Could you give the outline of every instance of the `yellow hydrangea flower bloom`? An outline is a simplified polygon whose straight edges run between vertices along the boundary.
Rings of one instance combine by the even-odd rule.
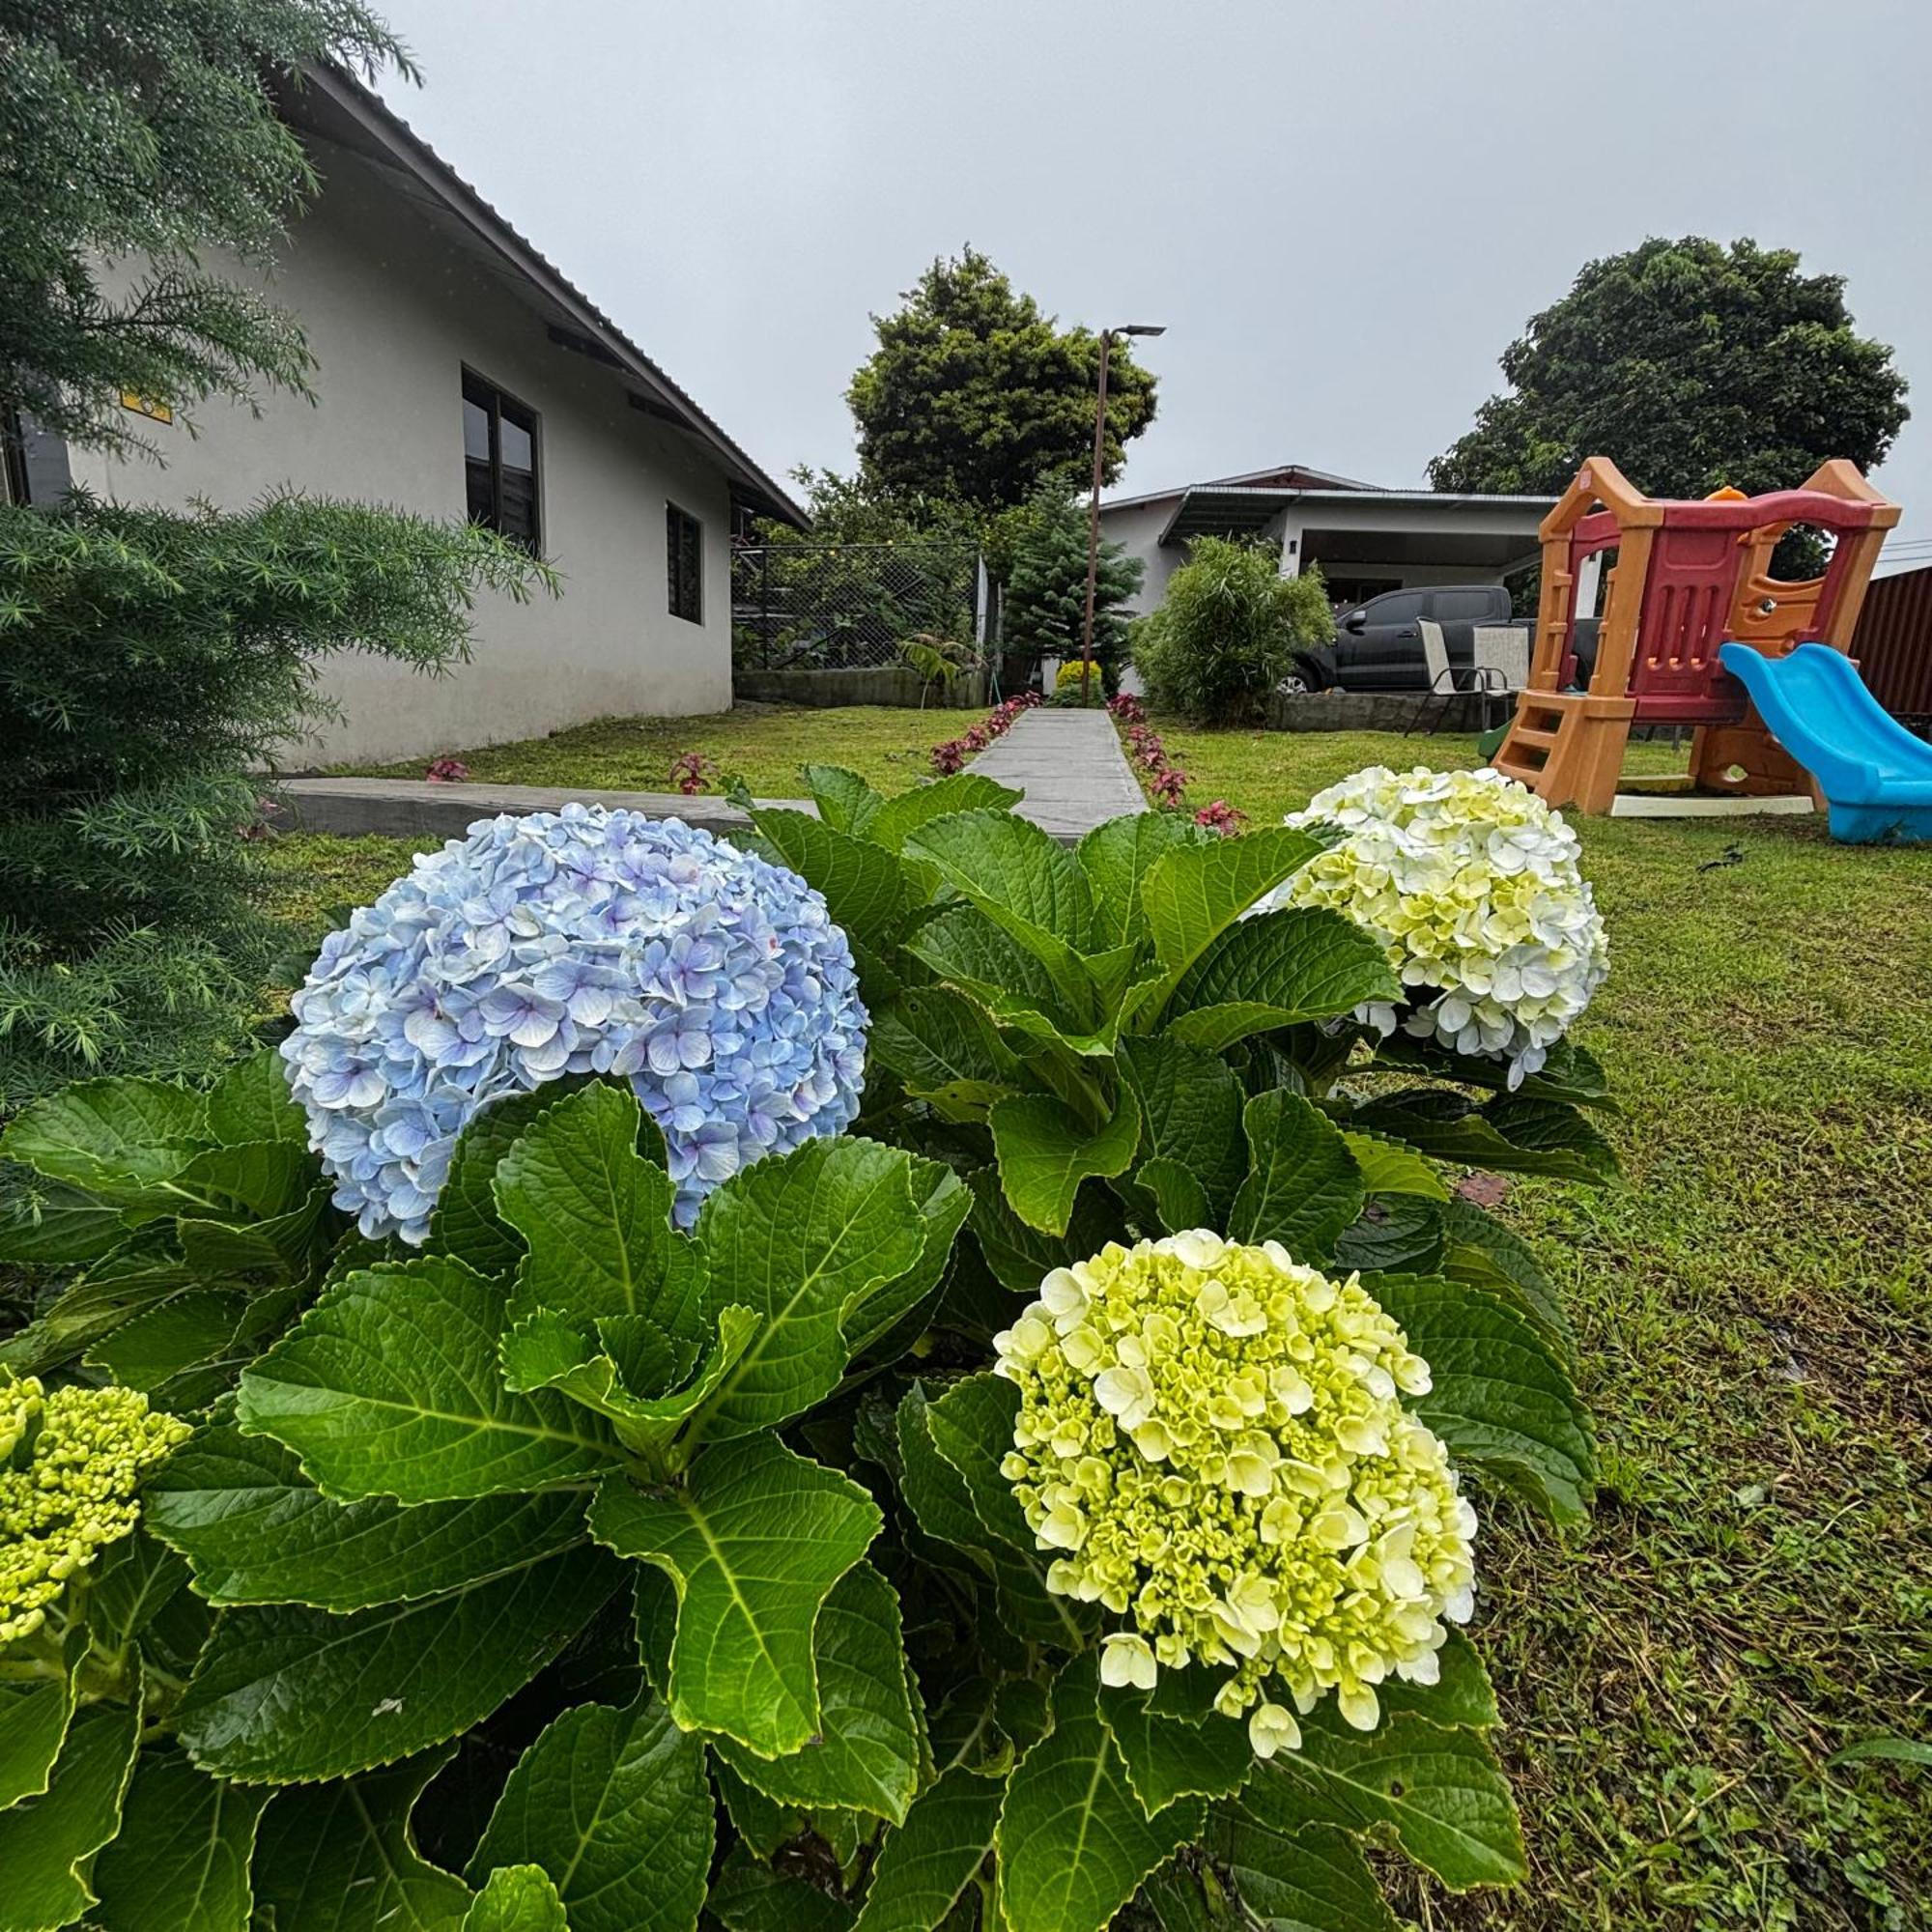
[[[45,1608],[103,1547],[131,1531],[139,1516],[135,1491],[143,1477],[192,1433],[187,1423],[151,1410],[145,1394],[122,1388],[63,1387],[45,1395],[38,1378],[0,1379],[0,1645],[32,1634],[43,1623]]]
[[[1151,1690],[1160,1670],[1199,1662],[1230,1670],[1214,1700],[1225,1716],[1250,1714],[1250,1741],[1264,1757],[1299,1743],[1293,1713],[1265,1693],[1275,1688],[1304,1716],[1331,1690],[1347,1721],[1367,1730],[1380,1719],[1375,1687],[1390,1676],[1433,1684],[1447,1629],[1473,1611],[1475,1518],[1440,1440],[1401,1403],[1430,1389],[1429,1367],[1353,1274],[1340,1282],[1296,1262],[1276,1242],[1241,1246],[1198,1230],[1128,1248],[1118,1245],[1044,1278],[1039,1296],[996,1342],[997,1371],[1021,1392],[1013,1446],[1002,1465],[1041,1548],[1054,1552],[1047,1587],[1127,1620],[1101,1646],[1102,1682]]]

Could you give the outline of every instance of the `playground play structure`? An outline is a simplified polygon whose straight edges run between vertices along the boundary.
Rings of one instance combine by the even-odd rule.
[[[1693,726],[1689,781],[1670,781],[1678,791],[1756,798],[1823,797],[1836,837],[1932,836],[1932,749],[1892,721],[1868,694],[1847,653],[1884,537],[1901,516],[1847,461],[1827,462],[1801,488],[1750,497],[1727,489],[1700,501],[1652,500],[1634,490],[1607,458],[1591,456],[1541,526],[1542,585],[1530,678],[1492,764],[1552,804],[1601,815],[1615,808],[1628,738],[1634,724]],[[1802,582],[1772,576],[1773,551],[1793,527],[1814,529],[1834,541],[1824,574]],[[1577,624],[1601,608],[1594,664],[1580,686]]]

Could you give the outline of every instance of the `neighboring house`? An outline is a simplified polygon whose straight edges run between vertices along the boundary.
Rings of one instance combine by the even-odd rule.
[[[521,606],[492,595],[474,612],[472,662],[439,679],[359,653],[329,660],[323,682],[345,715],[320,741],[289,752],[288,763],[383,761],[527,736],[607,714],[687,714],[724,709],[731,703],[729,540],[749,514],[803,523],[800,508],[721,428],[366,89],[326,71],[289,97],[283,110],[308,149],[324,184],[279,255],[270,293],[300,321],[317,360],[314,402],[270,392],[257,418],[244,407],[211,403],[196,412],[193,437],[177,423],[148,425],[166,466],[35,441],[12,466],[15,492],[43,501],[59,493],[63,453],[75,482],[103,495],[183,508],[198,497],[238,508],[281,486],[485,523],[543,552],[562,573],[564,594]]]
[[[1538,525],[1556,499],[1552,497],[1465,496],[1379,488],[1296,464],[1101,503],[1101,533],[1143,560],[1146,576],[1134,608],[1142,612],[1159,606],[1172,571],[1186,559],[1191,539],[1204,534],[1264,539],[1281,545],[1281,572],[1294,576],[1311,564],[1319,565],[1336,603],[1357,603],[1383,591],[1420,584],[1497,582],[1538,560]]]

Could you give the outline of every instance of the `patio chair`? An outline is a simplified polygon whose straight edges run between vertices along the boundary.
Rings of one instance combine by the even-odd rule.
[[[1480,689],[1482,681],[1475,667],[1461,668],[1450,665],[1443,627],[1439,622],[1418,619],[1429,690],[1419,704],[1404,735],[1412,735],[1426,717],[1429,735],[1435,734],[1453,697]]]
[[[1482,694],[1483,729],[1492,729],[1492,700],[1497,697],[1504,699],[1503,716],[1511,715],[1517,697],[1528,682],[1530,659],[1530,636],[1521,626],[1478,625],[1473,628],[1472,660],[1476,685]]]

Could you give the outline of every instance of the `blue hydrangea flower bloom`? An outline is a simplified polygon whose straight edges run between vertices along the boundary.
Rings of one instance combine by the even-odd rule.
[[[572,804],[558,812],[487,819],[428,856],[327,939],[292,1007],[298,1025],[280,1048],[339,1207],[357,1215],[363,1234],[421,1243],[460,1129],[489,1101],[571,1073],[623,1076],[666,1135],[679,1226],[690,1226],[706,1192],[762,1154],[844,1130],[859,1110],[867,1023],[849,945],[819,894],[791,872],[676,820]]]

